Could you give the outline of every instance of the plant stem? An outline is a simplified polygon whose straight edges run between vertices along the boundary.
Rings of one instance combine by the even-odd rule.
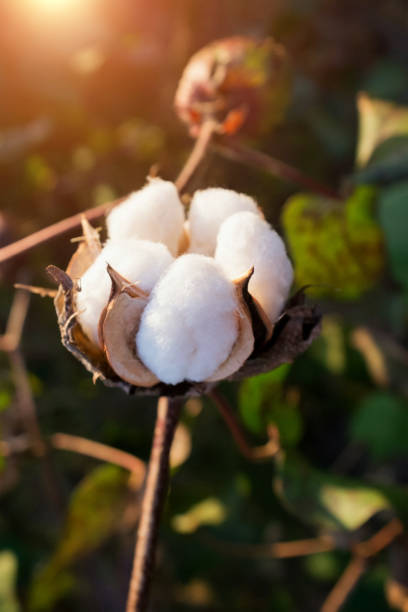
[[[220,154],[235,161],[260,169],[264,170],[283,180],[299,185],[310,191],[322,196],[334,199],[339,199],[339,195],[329,187],[304,174],[300,170],[262,152],[253,149],[244,145],[237,140],[230,138],[222,138],[212,147]]]
[[[217,391],[213,389],[208,394],[215,404],[228,427],[241,453],[248,459],[254,461],[261,461],[269,459],[276,455],[280,448],[278,434],[275,427],[270,427],[270,438],[266,444],[254,447],[249,444],[246,438],[245,434],[232,409],[225,397]]]
[[[161,514],[167,491],[169,472],[169,454],[174,434],[181,408],[181,400],[161,397],[158,402],[156,421],[153,440],[141,510],[141,515],[137,534],[132,573],[129,588],[126,612],[143,612],[147,609],[149,591],[154,563],[156,542]]]
[[[184,191],[187,185],[203,159],[207,152],[216,130],[217,125],[215,121],[210,119],[203,123],[192,150],[175,182],[176,187],[180,193]]]

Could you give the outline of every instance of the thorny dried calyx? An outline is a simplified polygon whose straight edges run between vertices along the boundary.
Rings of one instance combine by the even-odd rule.
[[[254,200],[248,196],[224,189],[208,189],[194,193],[187,221],[174,183],[154,178],[141,190],[132,194],[107,216],[108,241],[102,245],[97,231],[83,220],[83,237],[65,272],[51,265],[47,271],[59,286],[55,302],[63,344],[98,378],[110,386],[119,386],[128,392],[176,395],[204,393],[220,379],[239,379],[269,370],[293,359],[307,348],[319,331],[320,316],[314,307],[306,306],[301,291],[285,305],[293,278],[292,268],[281,239],[265,220]]]

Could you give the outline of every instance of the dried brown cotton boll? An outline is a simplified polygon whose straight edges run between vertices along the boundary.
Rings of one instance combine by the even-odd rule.
[[[210,118],[218,122],[220,131],[232,134],[242,129],[251,133],[268,129],[280,121],[288,103],[290,84],[290,73],[288,60],[284,47],[270,38],[258,40],[247,37],[236,36],[215,41],[204,47],[191,57],[181,77],[175,97],[175,109],[181,119],[188,125],[193,136],[197,136],[203,123]]]

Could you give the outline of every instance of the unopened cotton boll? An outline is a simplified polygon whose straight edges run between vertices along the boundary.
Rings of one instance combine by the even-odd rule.
[[[173,255],[177,255],[179,242],[183,234],[184,214],[184,209],[178,195],[177,189],[173,183],[157,178],[150,180],[146,186],[138,191],[134,192],[108,214],[106,221],[109,238],[116,241],[131,237],[158,242],[165,244]]]
[[[249,211],[255,213],[261,214],[255,201],[250,196],[227,189],[221,188],[209,188],[195,193],[192,200],[189,213],[190,243],[189,251],[212,256],[215,252],[218,231],[222,223],[230,216],[241,211]]]
[[[98,256],[79,281],[80,290],[76,293],[76,305],[79,323],[86,334],[95,344],[99,344],[98,331],[99,320],[103,310],[108,302],[111,289],[111,280],[107,270],[107,264],[111,265],[116,271],[132,283],[136,283],[143,291],[150,292],[160,277],[172,262],[173,258],[165,245],[131,238],[120,242],[108,241]]]
[[[179,258],[172,264],[153,290],[150,300],[143,313],[136,341],[138,354],[145,365],[162,381],[169,384],[176,384],[184,380],[202,381],[211,376],[228,357],[237,338],[238,332],[236,317],[237,300],[233,284],[227,280],[213,258],[195,254],[188,254]]]
[[[254,267],[254,273],[250,280],[248,288],[251,295],[259,302],[272,324],[281,312],[288,295],[293,279],[293,269],[286,252],[285,246],[281,238],[271,227],[268,223],[252,212],[240,212],[228,218],[221,226],[218,236],[215,258],[229,278],[233,279],[247,272],[250,268]]]

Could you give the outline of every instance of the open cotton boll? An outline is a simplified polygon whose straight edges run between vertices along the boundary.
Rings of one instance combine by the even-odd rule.
[[[165,245],[132,238],[118,242],[108,241],[96,259],[80,279],[80,290],[76,295],[76,305],[79,323],[86,334],[95,344],[99,344],[98,333],[98,326],[100,317],[109,299],[111,288],[111,280],[107,271],[107,264],[111,265],[117,272],[133,283],[137,283],[143,291],[150,292],[162,274],[174,259]]]
[[[184,214],[184,209],[179,197],[175,185],[171,182],[156,178],[150,180],[148,184],[140,190],[133,193],[109,213],[106,220],[107,228],[109,237],[116,241],[131,237],[164,243],[173,255],[177,255],[179,242],[183,234]]]
[[[272,323],[276,320],[281,311],[286,300],[293,280],[293,271],[291,263],[287,255],[284,243],[280,237],[267,222],[254,213],[248,212],[240,212],[228,218],[221,226],[218,236],[215,258],[229,278],[233,279],[238,277],[254,266],[254,273],[250,280],[248,288],[250,293],[260,304]]]
[[[236,318],[237,300],[233,284],[227,280],[214,259],[202,255],[188,254],[177,259],[171,266],[155,287],[142,316],[136,339],[138,355],[147,367],[162,381],[169,384],[176,384],[184,380],[202,381],[211,376],[229,355],[238,335],[238,327]]]
[[[223,221],[233,214],[242,211],[249,211],[255,213],[261,214],[255,201],[250,196],[230,190],[221,188],[211,188],[195,192],[191,204],[189,214],[190,238],[190,247],[188,251],[212,256],[215,250],[218,231]]]

